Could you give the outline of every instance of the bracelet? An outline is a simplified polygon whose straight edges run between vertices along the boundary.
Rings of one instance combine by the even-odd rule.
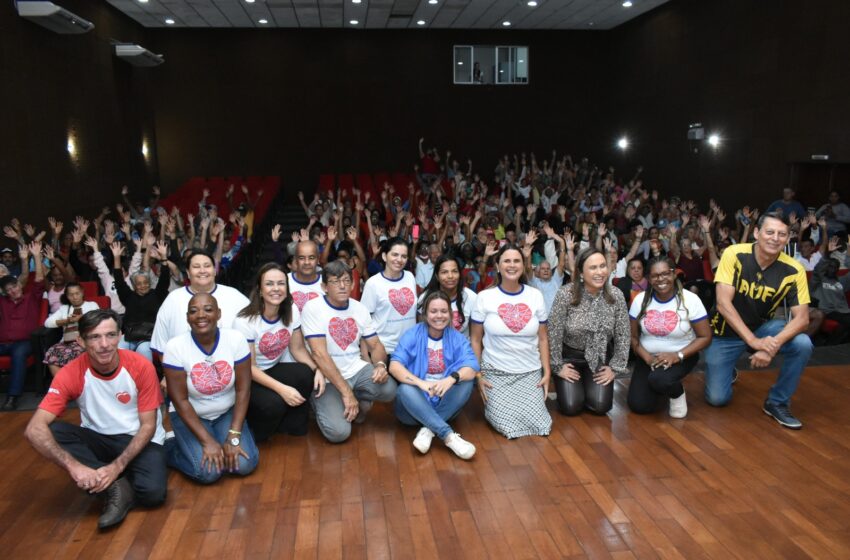
[[[379,362],[373,364],[373,368],[380,366],[382,366],[386,369],[387,369],[387,365],[383,361],[379,361]]]
[[[227,433],[231,433],[236,435],[240,435],[243,433],[240,431],[238,431],[231,429],[227,431],[229,432]]]

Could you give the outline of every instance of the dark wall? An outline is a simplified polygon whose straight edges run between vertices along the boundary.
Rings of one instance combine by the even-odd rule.
[[[847,55],[846,27],[850,19],[850,2],[839,0],[806,1],[676,0],[614,31],[611,38],[616,47],[612,66],[617,68],[618,83],[617,110],[622,128],[634,137],[628,159],[646,164],[649,174],[665,191],[699,192],[704,200],[712,195],[731,204],[761,204],[779,197],[781,188],[789,184],[790,162],[809,160],[812,154],[829,153],[832,161],[850,162],[850,104],[846,100],[850,85],[850,59]],[[705,149],[698,155],[691,155],[686,137],[688,123],[702,122],[708,131],[718,131],[724,140],[720,150]],[[826,192],[802,192],[797,195],[806,204],[825,202]],[[850,184],[840,186],[850,196]]]
[[[605,95],[594,87],[605,71],[606,36],[587,32],[487,32],[312,30],[164,30],[151,33],[156,48],[165,53],[168,62],[155,72],[160,172],[169,189],[192,175],[281,174],[289,187],[312,189],[320,172],[397,171],[412,165],[417,157],[417,140],[420,135],[442,148],[451,148],[463,163],[468,156],[489,175],[500,152],[530,150],[542,153],[586,148],[595,141],[591,130]],[[525,86],[454,86],[452,82],[453,44],[493,44],[530,45],[530,84]]]
[[[144,29],[101,2],[62,0],[64,7],[95,23],[95,29],[83,35],[59,35],[18,17],[8,1],[0,6],[0,66],[2,73],[0,92],[0,177],[5,202],[0,205],[0,224],[6,224],[12,215],[45,226],[46,216],[53,215],[66,221],[78,213],[91,214],[105,203],[116,201],[121,184],[149,187],[156,177],[156,161],[146,164],[141,153],[141,138],[146,134],[152,146],[155,140],[151,94],[146,72],[114,59],[109,44],[110,38],[143,42]],[[71,159],[66,149],[69,132],[75,136],[78,156]]]

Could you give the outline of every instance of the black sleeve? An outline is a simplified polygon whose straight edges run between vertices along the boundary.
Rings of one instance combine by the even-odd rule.
[[[159,302],[162,303],[168,295],[169,291],[171,274],[170,269],[167,264],[161,263],[160,266],[160,272],[156,289],[155,288],[155,293]]]
[[[125,307],[128,305],[133,293],[132,289],[127,284],[124,277],[122,268],[118,267],[113,269],[114,284],[120,300]]]

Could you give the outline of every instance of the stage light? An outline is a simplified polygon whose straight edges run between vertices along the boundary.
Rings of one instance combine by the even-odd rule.
[[[507,27],[511,26],[511,22],[509,21],[503,21],[502,24],[502,26]]]
[[[534,7],[538,6],[538,2],[535,0],[529,0],[526,4],[530,7]]]
[[[708,139],[708,143],[714,148],[717,149],[721,143],[721,139],[719,135],[715,134],[711,134]]]
[[[633,4],[631,0],[627,0],[623,2],[622,5],[625,8],[629,8],[633,6]]]
[[[359,21],[355,19],[353,19],[348,22],[352,25],[358,25],[359,23]]]
[[[435,5],[438,3],[438,0],[429,0],[428,3],[428,4]]]
[[[629,140],[625,137],[621,137],[617,142],[617,147],[624,151],[628,148],[629,144]]]
[[[352,3],[355,4],[360,4],[362,0],[352,0]]]
[[[147,141],[143,141],[141,149],[141,153],[142,153],[145,159],[147,159],[149,154],[149,150],[148,148]]]
[[[171,25],[175,24],[175,20],[170,18],[165,19],[165,21],[166,25]]]
[[[266,19],[262,19],[258,20],[258,23],[263,24],[263,25],[268,23],[268,20]]]
[[[419,20],[415,23],[420,26],[424,26],[426,22],[423,20]]]
[[[69,154],[72,158],[76,156],[77,149],[75,139],[69,135],[67,139],[66,149]]]

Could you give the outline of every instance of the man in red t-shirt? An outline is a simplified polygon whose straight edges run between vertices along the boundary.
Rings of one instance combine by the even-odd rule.
[[[117,349],[121,334],[118,315],[113,310],[95,310],[84,314],[79,322],[80,339],[86,351],[57,372],[49,390],[26,429],[26,437],[37,451],[66,470],[78,487],[92,494],[103,494],[107,500],[97,526],[102,529],[120,523],[134,505],[155,506],[165,502],[167,483],[167,472],[163,445],[165,436],[159,410],[163,399],[153,365],[138,353]],[[71,400],[76,400],[81,414],[81,427],[56,420]]]
[[[20,278],[9,276],[0,279],[0,288],[6,295],[0,297],[0,355],[9,355],[11,359],[11,380],[6,400],[2,407],[3,411],[17,410],[19,397],[23,391],[26,374],[26,359],[32,353],[31,334],[39,326],[38,321],[41,303],[44,295],[44,272],[41,258],[41,243],[35,241],[28,246],[21,246],[19,251],[22,271]],[[33,282],[26,282],[29,271],[28,259],[30,254],[34,255],[35,277]]]

